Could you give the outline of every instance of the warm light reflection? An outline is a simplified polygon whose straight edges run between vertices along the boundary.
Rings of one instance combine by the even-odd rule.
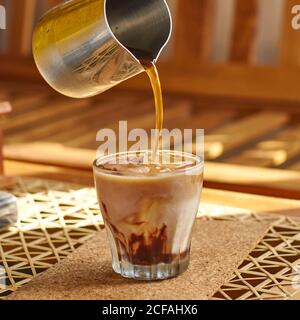
[[[205,142],[205,146],[204,148],[205,152],[205,156],[209,158],[210,159],[214,159],[222,155],[224,151],[224,146],[222,143],[218,142]]]
[[[252,211],[246,209],[229,207],[227,206],[222,206],[214,204],[208,203],[201,203],[199,209],[197,216],[198,218],[205,217],[212,218],[223,217],[237,216],[248,215],[252,213]]]
[[[244,155],[248,158],[266,160],[270,160],[271,164],[274,166],[278,166],[286,162],[288,158],[288,155],[286,150],[249,150],[244,153]]]

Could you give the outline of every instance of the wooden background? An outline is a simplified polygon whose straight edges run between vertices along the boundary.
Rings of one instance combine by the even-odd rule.
[[[300,92],[298,88],[298,79],[300,59],[300,32],[292,29],[291,24],[292,17],[291,8],[298,3],[297,0],[194,0],[185,1],[181,0],[169,0],[174,20],[174,33],[169,46],[161,60],[161,70],[165,90],[192,94],[255,98],[259,99],[296,101],[300,101]],[[47,10],[62,1],[58,0],[0,0],[0,4],[5,5],[7,10],[7,31],[0,34],[1,79],[40,79],[32,63],[31,56],[31,40],[32,30],[38,18]],[[132,82],[131,87],[145,88],[146,83],[139,84],[139,79]]]
[[[300,197],[300,94],[299,86],[300,72],[300,30],[293,30],[290,23],[293,17],[291,10],[298,0],[169,0],[173,14],[174,30],[172,39],[159,64],[166,104],[166,128],[206,128],[205,156],[207,161],[206,180],[210,186],[254,192],[293,197]],[[80,101],[62,97],[46,86],[37,71],[31,57],[31,40],[32,28],[41,14],[61,1],[39,0],[0,0],[7,8],[8,29],[0,34],[0,99],[10,101],[14,110],[3,126],[6,144],[4,152],[6,159],[32,161],[90,168],[90,150],[94,151],[97,146],[95,139],[97,131],[103,127],[115,128],[118,120],[129,120],[131,128],[138,127],[149,129],[153,127],[153,103],[148,79],[143,75],[136,77],[100,96]],[[243,166],[260,167],[255,169]]]
[[[262,98],[281,98],[291,100],[299,100],[295,82],[299,73],[294,70],[299,67],[300,60],[299,49],[299,33],[291,28],[291,8],[298,3],[294,0],[191,0],[187,2],[182,0],[169,0],[174,22],[174,33],[168,49],[165,53],[162,61],[166,68],[162,68],[163,74],[175,69],[178,83],[186,73],[185,69],[191,70],[196,79],[192,79],[187,83],[174,84],[174,74],[167,75],[165,82],[166,89],[187,92],[197,94],[211,94],[234,95]],[[62,2],[61,0],[0,0],[0,4],[5,5],[7,12],[7,31],[0,34],[0,47],[2,71],[2,77],[12,76],[26,77],[37,79],[38,75],[27,60],[31,61],[31,40],[32,30],[39,17],[50,8]],[[13,66],[9,65],[8,60],[12,61]],[[236,78],[239,77],[238,88]],[[17,59],[18,65],[14,65]]]

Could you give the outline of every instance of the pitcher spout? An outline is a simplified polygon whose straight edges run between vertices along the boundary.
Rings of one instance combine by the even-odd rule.
[[[119,43],[123,46],[139,60],[156,61],[169,40],[172,32],[172,20],[169,8],[165,0],[149,0],[145,1],[137,0],[105,0],[105,14],[108,26],[111,30],[112,34]]]

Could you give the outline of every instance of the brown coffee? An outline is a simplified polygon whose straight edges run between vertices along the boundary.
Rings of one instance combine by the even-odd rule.
[[[185,270],[188,265],[192,229],[199,204],[203,178],[203,166],[199,159],[191,155],[184,157],[179,153],[159,152],[159,162],[155,163],[147,162],[151,157],[151,153],[140,153],[140,155],[119,155],[117,159],[112,157],[107,157],[95,164],[95,180],[101,209],[110,241],[112,252],[114,270],[124,276],[145,279],[162,279],[177,275]]]
[[[159,74],[158,70],[155,63],[145,60],[141,60],[142,65],[143,65],[150,80],[150,81],[152,88],[154,97],[156,117],[156,132],[157,132],[154,144],[152,148],[152,160],[155,160],[156,155],[157,157],[157,152],[159,148],[160,136],[163,126],[164,111],[163,100],[161,85]]]

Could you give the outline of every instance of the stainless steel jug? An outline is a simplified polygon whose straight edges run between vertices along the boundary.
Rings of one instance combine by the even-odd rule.
[[[171,36],[172,24],[170,11],[165,0],[70,0],[52,9],[41,19],[35,29],[33,37],[33,53],[36,64],[43,77],[54,89],[67,96],[78,98],[90,97],[99,94],[124,81],[144,71],[141,60],[156,61]]]

